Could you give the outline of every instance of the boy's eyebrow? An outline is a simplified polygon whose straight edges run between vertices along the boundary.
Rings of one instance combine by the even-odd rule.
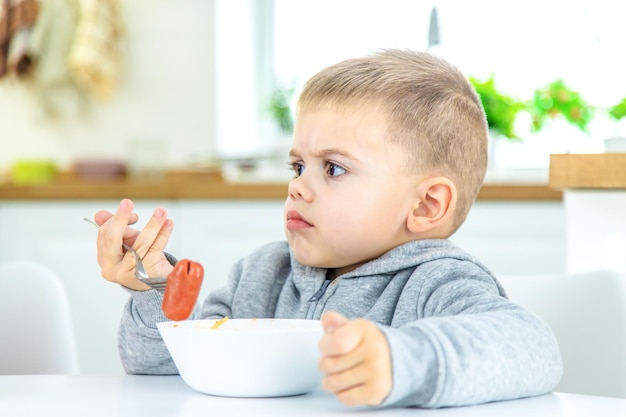
[[[313,152],[313,157],[323,158],[327,158],[333,156],[340,156],[352,160],[356,160],[358,159],[346,151],[336,148],[327,148],[321,149]],[[289,157],[296,157],[300,155],[296,151],[292,149],[289,153]]]

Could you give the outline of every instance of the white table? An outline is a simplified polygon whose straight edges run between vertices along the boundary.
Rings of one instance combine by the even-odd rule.
[[[366,415],[370,417],[409,415],[413,416],[514,417],[520,416],[545,417],[561,416],[566,417],[622,417],[626,416],[626,399],[556,393],[533,398],[493,403],[477,406],[431,410],[425,409],[387,409],[374,411],[342,406],[334,397],[320,390],[301,396],[281,398],[251,399],[216,397],[199,393],[188,387],[179,376],[161,376],[28,375],[24,376],[0,376],[0,417],[30,417],[35,416],[58,417],[91,417],[108,416],[140,417],[235,416],[339,416]]]

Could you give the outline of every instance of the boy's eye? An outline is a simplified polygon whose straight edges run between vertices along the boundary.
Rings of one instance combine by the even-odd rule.
[[[328,161],[327,166],[327,174],[332,177],[336,177],[342,175],[346,173],[346,170],[340,166],[334,163]]]
[[[295,162],[294,163],[290,163],[291,168],[294,172],[295,173],[295,177],[298,177],[303,174],[301,173],[304,171],[304,167],[301,163]]]

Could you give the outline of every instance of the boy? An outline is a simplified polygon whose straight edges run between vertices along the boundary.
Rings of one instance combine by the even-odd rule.
[[[543,394],[556,387],[563,369],[557,343],[551,329],[535,315],[508,301],[499,283],[485,266],[447,240],[462,224],[483,182],[487,159],[487,124],[479,99],[462,73],[445,61],[424,53],[385,49],[368,57],[344,61],[321,71],[306,84],[298,101],[293,147],[288,155],[295,174],[289,185],[284,214],[287,242],[268,243],[235,264],[225,287],[209,295],[193,318],[321,318],[325,333],[319,345],[321,356],[319,367],[325,375],[321,386],[348,405],[439,407],[465,405]],[[128,373],[170,374],[178,373],[156,329],[157,322],[166,320],[161,311],[161,295],[133,278],[134,260],[121,251],[122,238],[139,253],[152,276],[164,276],[172,269],[163,252],[174,227],[163,209],[157,209],[141,233],[126,226],[137,221],[130,200],[123,200],[115,215],[102,210],[94,216],[101,227],[98,239],[98,259],[104,279],[124,285],[131,294],[120,325],[119,344],[122,361]]]

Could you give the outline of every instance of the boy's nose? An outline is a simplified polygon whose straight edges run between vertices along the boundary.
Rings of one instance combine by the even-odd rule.
[[[289,198],[293,200],[302,199],[308,202],[312,202],[314,194],[311,185],[307,184],[307,180],[303,174],[293,179],[289,182],[288,189]]]

